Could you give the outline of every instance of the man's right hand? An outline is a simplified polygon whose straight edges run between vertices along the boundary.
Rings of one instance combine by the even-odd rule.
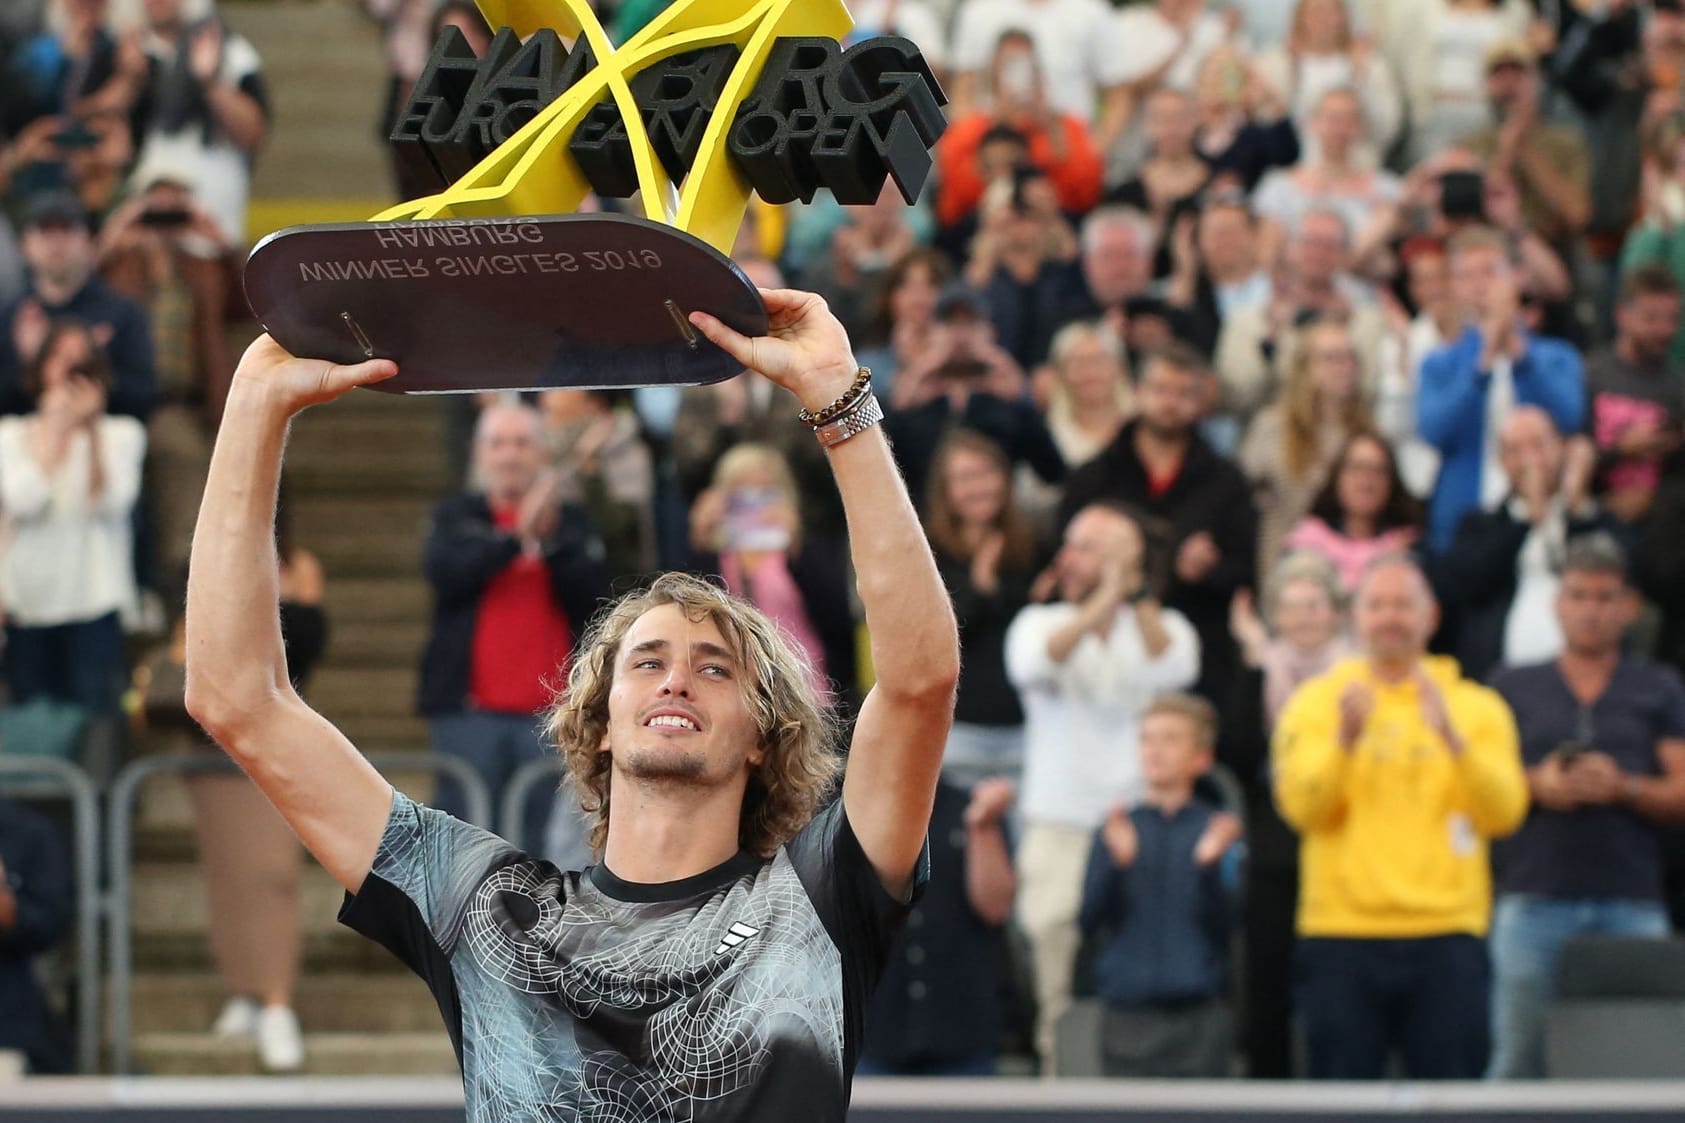
[[[971,799],[963,814],[963,823],[970,828],[979,829],[995,825],[1006,815],[1016,798],[1016,789],[1012,782],[1002,777],[992,777],[981,781],[973,789]]]
[[[1341,748],[1349,753],[1355,748],[1374,709],[1375,699],[1373,689],[1367,684],[1355,682],[1347,686],[1340,696],[1340,722],[1339,737]]]
[[[326,360],[295,358],[268,334],[262,334],[245,350],[234,375],[231,396],[242,390],[255,391],[292,415],[312,406],[330,402],[356,387],[373,384],[395,376],[399,372],[396,363],[386,359],[374,359],[345,367]]]
[[[15,313],[12,328],[12,342],[20,362],[26,365],[34,361],[46,339],[50,328],[50,319],[39,301],[31,297],[22,301]]]

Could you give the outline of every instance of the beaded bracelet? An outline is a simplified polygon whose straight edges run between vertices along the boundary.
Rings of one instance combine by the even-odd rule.
[[[799,420],[810,427],[816,429],[844,413],[858,407],[871,389],[871,372],[869,368],[862,366],[850,388],[831,404],[816,412],[812,412],[804,408],[798,414]]]

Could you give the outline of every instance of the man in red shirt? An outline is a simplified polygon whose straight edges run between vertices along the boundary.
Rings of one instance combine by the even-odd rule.
[[[538,712],[547,708],[564,674],[578,632],[607,591],[602,548],[582,508],[559,503],[540,416],[528,406],[498,402],[482,411],[474,438],[471,490],[442,500],[434,511],[424,555],[425,570],[434,594],[432,627],[421,668],[418,708],[428,719],[433,750],[467,761],[485,780],[496,808],[515,769],[550,752],[540,738]],[[528,797],[525,837],[514,842],[538,854],[554,795],[550,785],[538,785]],[[462,818],[465,810],[459,785],[442,779],[434,806]],[[558,833],[577,838],[583,853],[583,829]],[[558,861],[580,858],[578,853],[546,855]]]

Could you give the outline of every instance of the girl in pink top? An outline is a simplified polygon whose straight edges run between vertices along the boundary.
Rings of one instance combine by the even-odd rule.
[[[1373,431],[1362,430],[1349,437],[1335,459],[1328,480],[1312,505],[1310,514],[1298,522],[1283,541],[1284,552],[1309,551],[1326,557],[1335,567],[1348,594],[1353,592],[1366,566],[1377,557],[1411,549],[1419,538],[1423,507],[1404,487],[1391,446]]]

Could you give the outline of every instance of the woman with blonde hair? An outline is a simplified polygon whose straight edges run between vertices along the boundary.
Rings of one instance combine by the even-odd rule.
[[[1255,417],[1240,448],[1240,467],[1254,483],[1260,518],[1258,573],[1266,577],[1278,558],[1284,536],[1306,513],[1349,435],[1372,424],[1358,356],[1347,327],[1336,319],[1320,319],[1301,329],[1294,339],[1281,398]]]
[[[1065,463],[1073,469],[1092,459],[1115,438],[1118,431],[1136,412],[1126,353],[1117,337],[1090,320],[1067,324],[1052,339],[1050,354],[1053,376],[1049,383],[1047,415],[1049,429]]]
[[[1017,777],[1022,759],[1023,714],[1016,691],[1007,678],[1004,657],[1006,629],[1027,601],[1037,570],[1037,547],[1031,528],[1013,500],[1011,463],[997,444],[976,431],[955,428],[944,438],[933,457],[924,522],[938,568],[951,598],[962,639],[962,676],[956,699],[955,718],[944,753],[943,771],[954,783],[967,787],[993,776]]]
[[[799,493],[785,457],[770,445],[747,442],[732,447],[718,460],[711,486],[697,497],[690,511],[692,570],[719,576],[728,590],[761,609],[789,634],[807,658],[809,675],[822,694],[834,692],[845,700],[852,697],[854,684],[853,629],[841,552],[803,536]]]
[[[1231,603],[1230,630],[1245,667],[1225,708],[1225,761],[1241,780],[1247,807],[1248,864],[1243,924],[1249,968],[1244,979],[1242,1043],[1251,1077],[1285,1078],[1292,1076],[1294,921],[1298,889],[1298,838],[1278,815],[1271,790],[1268,761],[1273,727],[1284,705],[1301,684],[1325,671],[1351,650],[1346,634],[1346,599],[1338,571],[1329,560],[1314,553],[1296,552],[1283,557],[1263,588],[1261,612],[1250,590],[1239,590]]]
[[[1297,0],[1293,8],[1285,42],[1260,52],[1254,60],[1261,76],[1281,91],[1302,137],[1307,131],[1315,108],[1326,93],[1341,88],[1353,90],[1359,97],[1372,145],[1364,154],[1370,165],[1376,164],[1397,137],[1403,121],[1403,99],[1390,62],[1375,50],[1372,36],[1357,33],[1347,0]]]

